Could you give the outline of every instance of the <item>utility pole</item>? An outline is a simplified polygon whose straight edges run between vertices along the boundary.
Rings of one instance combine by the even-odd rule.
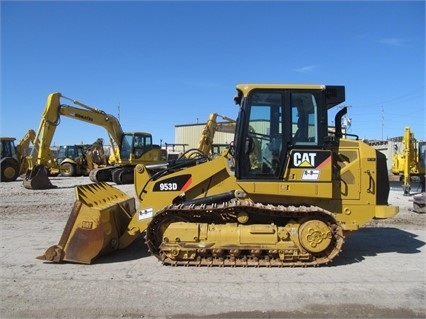
[[[381,128],[382,128],[381,131],[381,139],[383,142],[384,130],[384,109],[382,105],[382,111],[381,109],[382,114],[382,118],[381,116],[382,121]]]

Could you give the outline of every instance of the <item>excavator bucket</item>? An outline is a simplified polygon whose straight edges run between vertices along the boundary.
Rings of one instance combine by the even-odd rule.
[[[53,185],[49,179],[48,176],[49,175],[47,169],[44,165],[35,165],[32,169],[28,169],[23,183],[25,188],[30,189],[48,189],[55,188],[58,186]]]
[[[89,264],[97,257],[111,252],[119,248],[119,240],[122,234],[126,231],[131,219],[135,212],[135,200],[120,190],[115,188],[104,182],[79,186],[75,186],[76,200],[73,208],[58,244],[48,248],[43,256],[36,257],[37,259],[56,262],[66,261],[78,263]]]

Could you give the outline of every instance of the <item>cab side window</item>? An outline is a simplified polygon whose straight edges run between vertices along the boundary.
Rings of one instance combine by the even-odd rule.
[[[317,112],[317,103],[315,97],[312,93],[298,93],[296,92],[291,94],[291,103],[292,125],[292,145],[315,145],[318,143]]]
[[[251,105],[249,119],[248,137],[246,141],[246,150],[248,157],[246,170],[249,177],[260,178],[276,177],[279,173],[279,163],[283,145],[282,134],[282,119],[283,115],[282,108],[282,95],[279,91],[275,93],[269,92],[253,94],[251,98]]]

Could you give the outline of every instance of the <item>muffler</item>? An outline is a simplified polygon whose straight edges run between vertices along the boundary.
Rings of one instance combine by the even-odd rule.
[[[62,235],[58,244],[47,249],[44,255],[37,257],[37,259],[48,261],[57,262],[65,261],[78,263],[89,264],[98,257],[107,254],[120,248],[120,237],[127,231],[127,227],[136,211],[135,204],[135,199],[129,196],[120,190],[115,188],[104,182],[75,187],[76,200]]]

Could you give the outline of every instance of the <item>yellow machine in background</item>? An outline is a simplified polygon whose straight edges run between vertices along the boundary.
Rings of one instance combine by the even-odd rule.
[[[122,184],[133,183],[133,169],[138,164],[151,164],[162,163],[166,161],[166,152],[160,149],[160,146],[153,143],[151,134],[144,132],[123,132],[120,124],[117,118],[98,109],[90,107],[80,102],[65,97],[60,93],[52,93],[48,97],[38,130],[36,138],[40,140],[40,148],[36,158],[34,160],[34,155],[28,157],[29,168],[24,181],[24,186],[29,189],[44,189],[54,187],[48,178],[46,168],[47,164],[47,155],[50,150],[50,146],[56,129],[60,122],[60,117],[63,116],[82,121],[93,125],[97,125],[105,128],[108,133],[112,149],[108,165],[104,167],[95,169],[90,172],[90,179],[95,182],[106,181],[112,181],[118,184]],[[61,99],[65,99],[73,102],[78,107],[61,104]]]
[[[402,141],[404,146],[405,147],[401,150],[396,149],[393,157],[392,158],[392,172],[393,174],[402,176],[403,182],[403,191],[406,196],[410,195],[411,185],[410,187],[411,177],[415,176],[420,179],[422,187],[422,192],[425,192],[426,155],[426,141],[419,141],[414,137],[414,133],[411,131],[410,127],[406,127]]]
[[[214,142],[214,137],[216,132],[223,132],[235,134],[236,121],[228,117],[215,113],[211,113],[206,124],[203,129],[197,148],[188,149],[181,154],[177,159],[180,160],[186,158],[192,158],[200,156],[203,157],[212,157],[216,154],[213,153],[215,145]],[[226,121],[220,123],[216,120],[219,117]]]
[[[343,248],[345,237],[375,218],[389,218],[398,213],[398,207],[388,205],[389,184],[385,156],[357,138],[349,139],[343,138],[341,122],[347,108],[342,108],[335,116],[336,130],[328,133],[328,111],[345,100],[345,88],[341,86],[313,85],[243,84],[237,86],[236,102],[240,109],[235,128],[234,145],[217,157],[211,158],[203,153],[173,162],[154,172],[148,165],[137,165],[135,172],[135,189],[138,204],[123,192],[106,183],[97,183],[75,187],[76,201],[58,245],[50,247],[39,259],[58,262],[62,261],[90,263],[98,257],[118,249],[124,249],[143,233],[150,252],[164,264],[192,266],[316,266],[332,262]]]
[[[99,138],[92,144],[68,145],[63,145],[59,146],[56,158],[56,162],[60,169],[60,175],[64,177],[69,177],[81,175],[89,175],[92,170],[107,165],[108,161],[104,152],[103,139]]]
[[[26,157],[28,154],[31,146],[32,150],[37,153],[39,146],[39,141],[36,141],[36,134],[34,130],[30,129],[22,139],[15,145],[16,138],[10,137],[0,137],[1,146],[0,144],[1,158],[0,162],[1,170],[1,182],[9,182],[14,181],[21,175],[25,174],[28,168],[28,164]],[[57,174],[59,171],[57,166],[53,159],[53,155],[50,150],[46,154],[48,158],[46,162],[49,174]]]
[[[165,143],[165,147],[167,151],[168,162],[172,162],[175,160],[181,160],[184,158],[189,158],[200,155],[205,156],[214,157],[221,154],[224,149],[229,148],[230,144],[222,144],[214,143],[214,137],[216,132],[224,132],[233,134],[235,133],[236,121],[228,117],[220,115],[216,113],[211,113],[202,131],[197,147],[187,149],[188,144],[184,143]],[[217,119],[219,117],[226,121],[224,122],[218,122]]]
[[[22,170],[26,169],[24,164],[22,152],[21,154],[20,150],[20,146],[15,145],[16,138],[12,137],[0,137],[0,152],[1,182],[11,182],[16,180],[20,174]],[[27,148],[28,148],[30,140],[29,138]]]
[[[16,138],[12,137],[0,137],[0,154],[1,178],[1,182],[8,182],[15,181],[19,175],[24,174],[27,168],[27,164],[25,160],[26,152],[28,151],[30,144],[34,144],[35,134],[34,130],[29,130],[25,136],[21,139],[17,145],[15,143]]]

